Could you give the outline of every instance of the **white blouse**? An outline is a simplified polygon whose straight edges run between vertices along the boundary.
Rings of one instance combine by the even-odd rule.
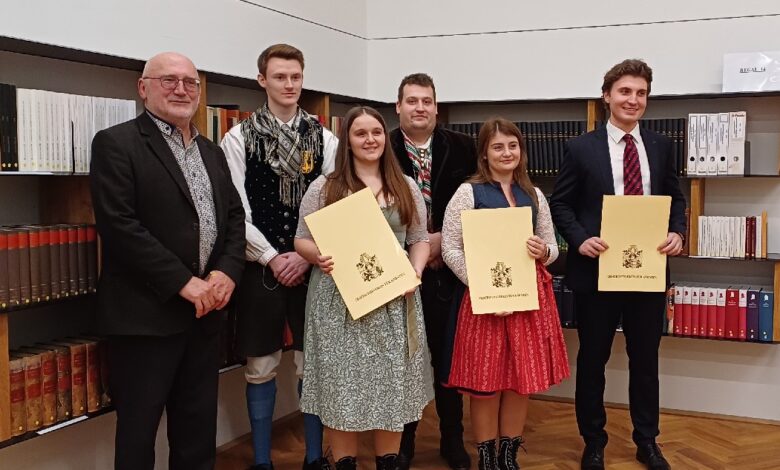
[[[463,240],[461,217],[461,211],[473,209],[475,204],[472,185],[468,183],[462,183],[447,205],[443,223],[441,247],[443,260],[453,272],[464,284],[468,285]],[[537,221],[534,233],[544,241],[550,249],[550,257],[545,261],[545,265],[549,265],[557,259],[559,253],[554,231],[554,227],[548,203],[541,190],[535,188],[538,202]]]

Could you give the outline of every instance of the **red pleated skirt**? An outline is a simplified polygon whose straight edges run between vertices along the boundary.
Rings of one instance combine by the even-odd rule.
[[[468,289],[464,295],[459,311],[450,373],[447,385],[475,395],[487,395],[501,391],[510,390],[523,395],[545,391],[570,375],[569,363],[552,286],[552,278],[543,265],[537,262],[536,267],[540,310],[516,312],[507,316],[499,316],[488,314],[473,315]]]

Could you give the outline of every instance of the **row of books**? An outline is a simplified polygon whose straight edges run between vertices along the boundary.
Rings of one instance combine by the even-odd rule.
[[[746,129],[747,119],[745,110],[734,112],[706,113],[693,113],[688,115],[688,130],[687,143],[688,150],[687,175],[708,176],[741,175],[746,174]]]
[[[570,139],[586,133],[586,121],[553,121],[549,122],[515,122],[523,135],[525,140],[528,157],[528,171],[530,176],[554,176],[558,174],[565,149],[565,143]],[[671,118],[667,119],[644,119],[639,121],[640,126],[668,137],[672,143],[672,152],[674,156],[676,173],[680,176],[686,175],[685,146],[686,119],[682,118]],[[448,124],[447,128],[470,135],[476,141],[482,125],[481,121],[462,124]],[[599,120],[596,124],[597,128],[606,123]]]
[[[773,291],[759,288],[744,287],[721,287],[685,284],[672,286],[667,293],[666,332],[671,335],[758,342],[780,341],[773,336],[774,296]]]
[[[233,127],[251,115],[252,112],[240,111],[238,105],[213,105],[207,107],[207,133],[206,137],[218,145],[226,133]]]
[[[78,225],[60,224],[48,226],[37,225],[0,227],[0,310],[60,298],[96,292],[97,280],[97,239],[95,225]]]
[[[10,375],[10,415],[12,436],[16,436],[95,411],[110,405],[107,383],[108,375],[105,344],[102,338],[85,336],[67,338],[10,351],[9,371]]]
[[[3,143],[0,158],[0,171],[26,171],[87,173],[89,169],[92,139],[98,131],[134,118],[136,114],[136,101],[86,96],[30,89],[17,89],[14,85],[0,84],[0,118]]]
[[[528,160],[528,171],[530,176],[553,176],[558,174],[564,151],[565,141],[583,134],[587,131],[587,121],[551,121],[549,122],[515,122],[524,137]],[[481,121],[462,124],[450,124],[445,127],[452,130],[470,135],[476,142],[482,125]]]
[[[344,118],[340,116],[331,116],[330,128],[331,132],[337,137],[339,137],[343,123]]]
[[[741,217],[711,216],[698,216],[698,255],[706,257],[741,258],[749,259],[766,258],[767,254],[767,214],[764,210],[761,215]]]

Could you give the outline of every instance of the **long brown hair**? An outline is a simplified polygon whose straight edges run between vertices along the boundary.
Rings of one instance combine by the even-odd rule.
[[[379,163],[382,182],[382,193],[388,204],[392,201],[399,213],[401,221],[404,225],[408,225],[414,220],[420,221],[409,185],[393,152],[386,124],[379,112],[368,106],[357,106],[349,110],[344,119],[344,123],[341,128],[335,162],[335,169],[327,178],[325,189],[325,205],[329,205],[341,199],[366,187],[365,183],[356,176],[349,140],[350,130],[356,118],[363,115],[374,117],[381,125],[385,136],[385,147]]]
[[[513,172],[513,180],[531,199],[535,207],[539,207],[535,188],[531,182],[527,172],[527,164],[528,160],[525,142],[522,134],[517,126],[509,120],[500,117],[496,117],[484,122],[479,132],[477,148],[478,148],[477,172],[470,178],[469,182],[476,183],[491,183],[494,181],[487,161],[487,152],[491,140],[499,133],[509,136],[516,136],[520,147],[520,162]]]

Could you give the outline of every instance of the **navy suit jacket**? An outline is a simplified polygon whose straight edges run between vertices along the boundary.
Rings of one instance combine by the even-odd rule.
[[[559,232],[570,246],[567,255],[566,282],[574,292],[597,292],[598,258],[590,258],[580,254],[578,248],[588,238],[600,235],[603,196],[615,194],[606,127],[602,127],[596,130],[570,140],[566,144],[564,156],[550,203],[553,220]],[[685,199],[680,189],[676,172],[675,157],[672,152],[672,141],[666,137],[648,130],[640,129],[650,168],[650,186],[652,195],[669,195],[672,199],[668,232],[686,233]]]

